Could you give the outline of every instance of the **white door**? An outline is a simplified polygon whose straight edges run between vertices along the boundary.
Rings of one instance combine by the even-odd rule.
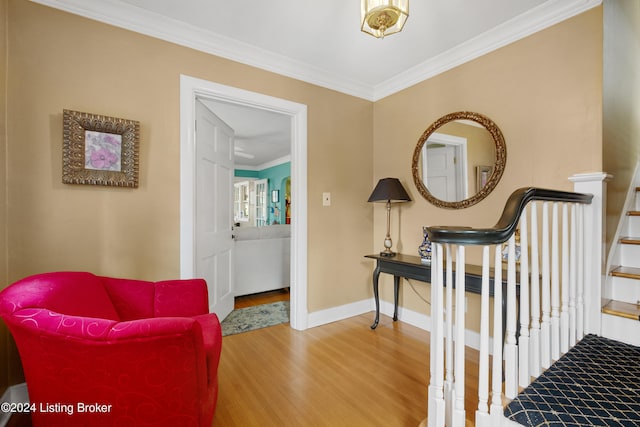
[[[195,248],[196,276],[207,280],[209,295],[209,310],[215,312],[222,321],[234,309],[233,246],[232,234],[233,216],[233,187],[234,166],[233,157],[234,131],[213,113],[200,101],[196,99],[196,130],[195,141],[196,173]]]
[[[458,198],[457,191],[455,156],[455,149],[452,145],[434,148],[428,147],[426,150],[427,153],[426,172],[429,192],[435,197],[444,201],[452,201],[463,200]]]

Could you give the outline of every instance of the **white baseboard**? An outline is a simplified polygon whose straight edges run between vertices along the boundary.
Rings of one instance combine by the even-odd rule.
[[[0,404],[5,403],[29,403],[29,398],[26,383],[21,383],[8,387],[7,389],[0,399]],[[0,427],[5,427],[9,421],[11,417],[11,412],[6,412],[0,411]]]
[[[375,309],[375,307],[373,299],[368,299],[332,308],[310,313],[308,315],[308,327],[310,328],[326,324],[367,313]]]
[[[308,327],[314,327],[319,326],[348,318],[375,311],[375,303],[373,298],[316,312],[309,313]],[[429,315],[398,307],[398,320],[424,330],[431,331],[431,320]],[[465,345],[474,349],[479,350],[480,346],[480,333],[475,331],[465,330]],[[393,303],[381,300],[380,303],[380,313],[392,317],[394,309]]]

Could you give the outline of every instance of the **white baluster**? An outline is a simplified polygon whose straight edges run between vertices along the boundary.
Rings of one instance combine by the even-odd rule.
[[[490,410],[491,426],[498,426],[502,424],[503,415],[502,402],[502,345],[503,343],[502,336],[502,256],[501,245],[496,245],[495,250],[494,281],[494,308],[493,331],[493,347],[492,370],[492,396]]]
[[[453,383],[454,384],[453,344],[454,340],[453,331],[453,290],[454,286],[453,275],[453,259],[451,251],[451,245],[447,244],[445,249],[446,253],[445,257],[446,261],[445,276],[446,276],[445,283],[446,287],[445,292],[445,305],[446,309],[445,314],[445,334],[446,338],[445,361],[445,368],[446,368],[444,389],[446,410],[445,424],[450,426],[453,412],[452,405],[455,399]]]
[[[560,328],[560,350],[561,354],[567,353],[569,346],[569,307],[568,307],[570,288],[569,277],[569,234],[568,211],[568,204],[563,202],[562,211],[562,271],[561,294]]]
[[[559,264],[560,256],[559,252],[558,207],[558,203],[552,203],[552,212],[551,261],[551,357],[554,361],[559,359],[560,353],[560,349],[559,345],[560,339],[560,278]]]
[[[490,301],[489,296],[490,252],[490,246],[483,246],[482,271],[481,294],[480,344],[479,365],[478,396],[479,400],[476,415],[476,427],[491,427],[488,410],[489,386],[489,325]]]
[[[464,405],[465,385],[465,247],[461,245],[457,246],[456,269],[456,312],[455,333],[456,339],[455,343],[454,380],[455,401],[451,426],[455,427],[464,427],[466,423],[466,417]]]
[[[512,399],[516,397],[518,390],[517,386],[518,380],[517,354],[516,339],[516,264],[515,255],[515,236],[512,234],[508,241],[507,278],[507,300],[506,309],[507,313],[506,332],[506,340],[504,349],[505,357],[505,394],[507,398]],[[493,282],[496,288],[502,285],[501,283]]]
[[[531,297],[531,320],[530,343],[530,374],[535,377],[541,374],[540,361],[540,290],[539,267],[538,234],[538,226],[537,205],[535,202],[531,204]]]
[[[583,205],[578,205],[578,227],[578,235],[577,276],[577,299],[576,303],[577,307],[576,312],[577,321],[576,330],[576,340],[579,341],[584,337],[584,312],[585,305],[584,296],[584,274],[586,266],[585,263],[585,247],[587,230],[585,230],[584,213],[585,209]]]
[[[529,321],[530,317],[529,286],[529,276],[528,229],[527,208],[524,207],[520,222],[521,249],[520,264],[520,295],[519,304],[520,310],[519,314],[520,318],[520,333],[518,343],[518,352],[519,358],[518,362],[519,372],[519,384],[522,388],[528,386],[530,382],[529,367]]]
[[[540,336],[541,364],[543,369],[549,368],[551,361],[550,343],[551,339],[550,328],[550,312],[551,308],[550,297],[550,272],[549,257],[550,253],[549,242],[549,229],[548,202],[544,202],[542,206],[542,271],[541,300],[542,316]]]
[[[577,247],[576,247],[578,238],[577,235],[577,208],[576,204],[572,204],[571,209],[571,226],[570,249],[570,283],[569,302],[568,306],[569,310],[569,346],[572,347],[576,344],[576,332],[577,328],[576,321],[576,296],[577,286],[576,282],[577,278]]]
[[[442,297],[443,277],[443,249],[442,244],[435,244],[432,253],[431,306],[432,329],[431,333],[430,364],[430,379],[428,405],[428,427],[444,427],[445,423],[445,406],[443,388],[444,366],[443,307]]]

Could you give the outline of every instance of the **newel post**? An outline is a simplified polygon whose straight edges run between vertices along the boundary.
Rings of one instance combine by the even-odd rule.
[[[603,172],[572,175],[569,179],[574,183],[574,192],[593,195],[592,204],[584,206],[584,239],[585,245],[584,262],[585,270],[584,274],[585,322],[584,333],[601,334],[601,299],[606,276],[604,255],[605,251],[606,237],[605,221],[606,217],[606,182],[612,176]]]

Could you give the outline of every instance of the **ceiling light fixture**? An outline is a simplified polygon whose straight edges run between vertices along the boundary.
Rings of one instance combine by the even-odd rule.
[[[361,30],[377,38],[381,38],[401,31],[409,15],[409,0],[361,0]]]

